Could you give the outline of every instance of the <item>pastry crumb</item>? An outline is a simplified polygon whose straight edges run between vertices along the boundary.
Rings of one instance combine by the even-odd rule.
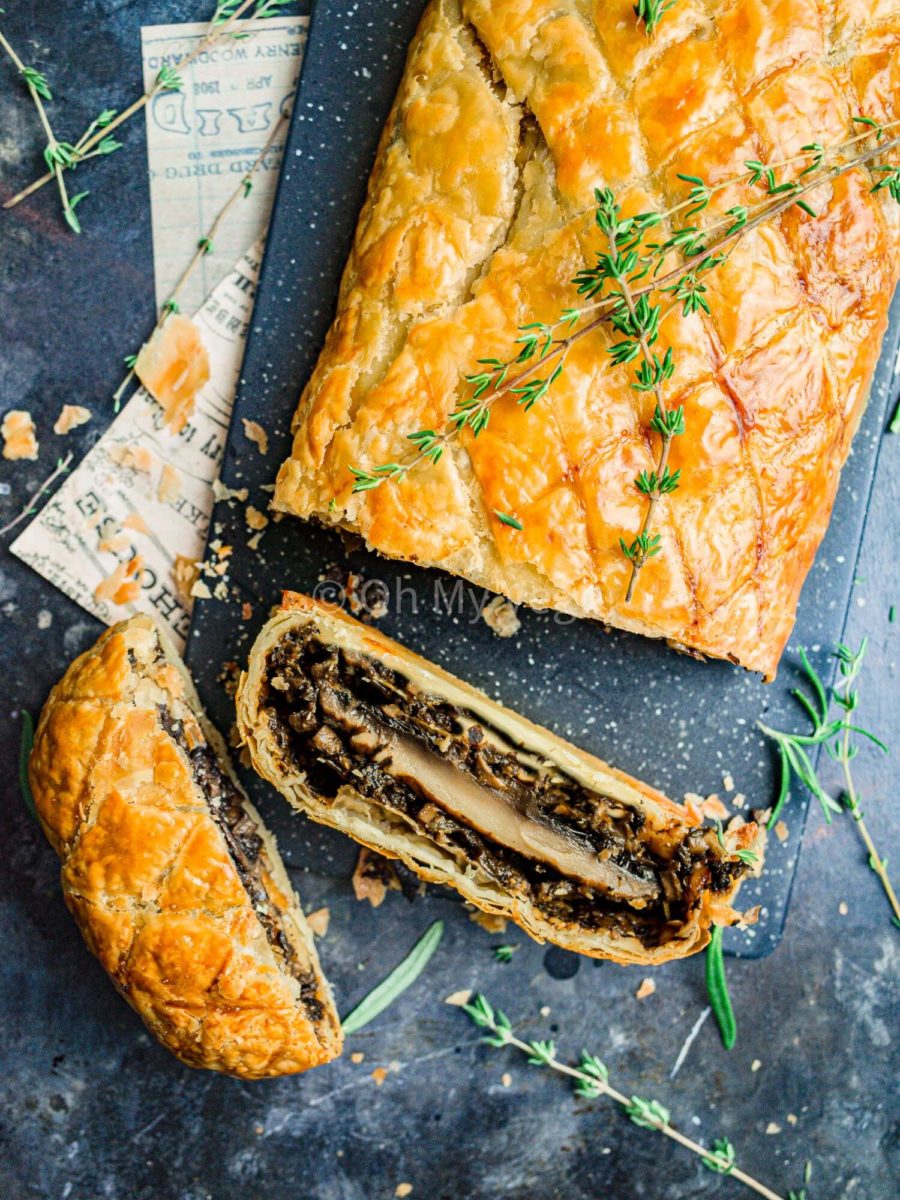
[[[157,487],[156,496],[161,503],[169,504],[179,499],[181,492],[181,475],[177,469],[168,464],[163,467]]]
[[[469,919],[487,931],[492,934],[497,934],[502,933],[506,930],[508,922],[506,918],[499,915],[486,913],[479,910],[469,912]]]
[[[226,485],[217,477],[212,482],[213,495],[215,502],[236,500],[240,502],[245,502],[248,498],[249,493],[247,488],[230,488]]]
[[[268,435],[264,428],[257,422],[246,418],[242,418],[245,436],[252,442],[256,444],[261,455],[266,455],[268,452]]]
[[[539,1015],[545,1018],[549,1016],[551,1012],[551,1008],[547,1005],[543,1005],[539,1010]]]
[[[191,319],[181,314],[171,313],[164,323],[140,349],[134,367],[135,375],[162,408],[166,426],[173,433],[179,433],[186,425],[194,410],[196,397],[210,379],[209,356],[198,327]]]
[[[202,580],[198,578],[193,584],[190,590],[190,595],[192,598],[211,599],[212,593],[206,583]]]
[[[30,413],[26,410],[10,410],[6,414],[0,427],[0,436],[3,440],[3,457],[8,460],[36,460],[38,456],[39,446],[36,436],[34,423]]]
[[[253,607],[251,603],[247,601],[242,602],[241,612],[242,620],[247,621],[251,619],[253,614]]]
[[[505,638],[513,637],[521,630],[521,622],[518,617],[516,608],[504,596],[496,596],[482,608],[481,613],[482,618],[488,626],[498,637]]]
[[[793,1113],[788,1113],[786,1117],[787,1122],[792,1126],[796,1126],[798,1122],[798,1117]]]
[[[722,778],[723,787],[726,792],[732,792],[735,786],[733,777],[730,772],[726,772]]]
[[[122,526],[133,531],[148,534],[150,531],[148,525],[142,516],[136,512],[132,512],[122,520]]]
[[[444,1000],[445,1004],[453,1006],[461,1007],[469,1003],[473,995],[472,989],[462,989],[448,995]]]
[[[383,1067],[377,1067],[372,1071],[371,1076],[377,1086],[381,1087],[386,1079],[389,1071]]]
[[[402,1199],[409,1196],[413,1190],[413,1186],[407,1182],[403,1182],[398,1184],[395,1190],[395,1196]]]
[[[307,916],[307,923],[311,931],[318,937],[324,937],[327,933],[330,920],[330,910],[327,906],[316,910]]]
[[[266,528],[269,522],[269,518],[262,512],[253,505],[247,505],[245,512],[245,520],[248,527],[253,530],[260,531]]]
[[[683,799],[684,804],[687,809],[691,819],[699,824],[707,819],[718,820],[725,820],[729,815],[729,810],[720,799],[717,793],[713,793],[705,797],[695,792],[685,792]]]
[[[762,1063],[760,1059],[754,1059],[751,1065],[751,1072],[755,1073],[761,1069]]]
[[[40,630],[45,630],[51,626],[53,618],[52,613],[46,609],[40,609],[37,615],[37,628]]]
[[[764,1132],[768,1135],[774,1135],[779,1134],[782,1130],[781,1126],[773,1121],[768,1123]]]
[[[260,544],[264,532],[260,530],[247,540],[247,546],[252,550],[257,550]]]
[[[783,843],[789,838],[789,828],[783,820],[779,820],[774,827],[775,834],[779,842]]]
[[[111,574],[99,583],[92,594],[99,600],[107,600],[116,605],[125,605],[133,602],[140,596],[140,576],[145,566],[141,555],[136,555],[127,562],[119,563]]]
[[[194,558],[180,554],[175,557],[172,567],[172,574],[176,595],[186,608],[191,609],[192,589],[199,577],[199,562]]]
[[[648,977],[643,979],[635,993],[636,998],[640,1000],[648,997],[654,994],[656,990],[656,982],[651,978]]]
[[[357,1051],[350,1054],[351,1061],[355,1064],[360,1064],[364,1060],[365,1056],[364,1052]]]
[[[83,406],[65,404],[62,409],[53,427],[54,434],[65,435],[73,429],[86,423],[90,420],[92,415],[91,410]]]
[[[840,901],[838,908],[840,915],[844,916],[848,915],[849,909],[848,905],[846,901]]]
[[[152,470],[155,461],[153,454],[145,447],[134,444],[130,445],[117,444],[108,448],[107,453],[111,461],[122,468],[149,474]]]
[[[501,1083],[504,1088],[510,1087],[512,1083],[512,1076],[508,1073],[504,1073],[501,1077]]]

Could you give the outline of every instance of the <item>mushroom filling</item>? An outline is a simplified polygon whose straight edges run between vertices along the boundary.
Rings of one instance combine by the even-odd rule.
[[[300,984],[300,1000],[311,1020],[319,1022],[325,1013],[318,996],[318,982],[315,974],[302,959],[284,926],[282,912],[265,885],[265,849],[255,821],[245,809],[242,795],[221,766],[212,748],[205,742],[192,747],[185,734],[184,723],[162,704],[157,708],[161,725],[188,757],[195,782],[205,798],[214,821],[221,831],[241,883],[273,949],[282,958],[286,969]]]
[[[637,937],[649,947],[676,936],[706,890],[725,891],[745,868],[740,861],[729,861],[713,830],[691,827],[675,818],[663,828],[650,828],[641,809],[592,790],[526,748],[515,744],[472,712],[439,696],[422,693],[410,679],[366,655],[322,642],[313,624],[287,633],[269,653],[261,705],[285,771],[303,771],[308,788],[330,806],[344,785],[365,797],[380,818],[403,823],[511,891],[527,898],[549,921],[591,929],[606,928]]]

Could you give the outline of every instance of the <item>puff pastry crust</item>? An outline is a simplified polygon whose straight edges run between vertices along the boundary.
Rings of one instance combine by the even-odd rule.
[[[61,858],[63,895],[88,945],[155,1037],[184,1063],[252,1079],[298,1072],[335,1058],[342,1048],[340,1023],[308,929],[273,840],[237,785],[220,738],[207,722],[183,663],[150,618],[140,615],[112,628],[71,665],[48,699],[38,725],[28,771],[37,811],[46,835]]]
[[[852,135],[851,115],[863,112],[885,123],[900,117],[900,8],[895,0],[679,0],[649,39],[635,20],[632,0],[432,0],[424,15],[381,143],[326,346],[297,409],[292,453],[277,477],[276,508],[355,530],[382,554],[443,568],[528,605],[556,608],[725,658],[772,678],[793,624],[799,592],[827,526],[842,466],[867,395],[900,269],[900,223],[886,194],[869,195],[873,176],[854,171],[815,191],[816,221],[796,210],[750,234],[708,281],[712,314],[669,318],[659,345],[676,353],[669,402],[683,405],[689,435],[676,439],[671,466],[682,468],[682,486],[659,507],[663,551],[644,567],[631,604],[624,603],[629,566],[618,547],[641,527],[644,504],[632,481],[654,465],[647,429],[652,406],[631,388],[625,368],[610,366],[601,331],[578,343],[539,413],[526,413],[508,396],[493,408],[489,429],[475,441],[469,431],[440,462],[367,493],[351,495],[350,465],[368,468],[404,457],[411,431],[443,428],[480,356],[508,359],[520,323],[553,319],[573,301],[569,281],[597,247],[592,198],[595,185],[614,187],[627,212],[662,208],[685,195],[677,174],[699,174],[712,183],[737,175],[746,159],[782,160],[810,141],[836,145]],[[716,195],[713,213],[754,198],[737,186]],[[518,515],[522,531],[497,521],[497,511]]]
[[[399,858],[424,880],[449,885],[481,910],[514,920],[532,936],[585,954],[626,963],[657,964],[695,952],[708,943],[710,925],[738,920],[732,905],[746,867],[733,852],[753,845],[760,857],[765,834],[751,822],[740,827],[721,846],[713,829],[692,827],[685,808],[506,709],[468,685],[333,606],[287,592],[281,609],[259,633],[237,693],[238,726],[256,770],[302,812],[390,858]]]

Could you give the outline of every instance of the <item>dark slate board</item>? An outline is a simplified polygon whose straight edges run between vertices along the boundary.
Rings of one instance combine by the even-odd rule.
[[[339,586],[322,577],[335,567],[387,585],[390,609],[380,628],[563,736],[679,798],[687,791],[723,795],[723,774],[730,773],[750,808],[771,804],[775,785],[775,758],[754,724],[760,718],[777,727],[802,728],[801,716],[789,692],[798,680],[796,648],[806,647],[820,670],[831,673],[828,650],[841,637],[853,587],[867,504],[892,389],[893,367],[900,341],[900,305],[896,305],[872,397],[846,469],[829,531],[803,592],[796,628],[774,686],[724,663],[700,663],[672,652],[662,644],[549,614],[521,610],[522,632],[511,640],[498,639],[477,615],[489,594],[441,573],[394,563],[360,549],[349,554],[337,534],[290,518],[267,528],[259,552],[247,551],[243,504],[218,505],[212,533],[234,547],[229,578],[233,601],[198,601],[186,654],[210,714],[226,730],[235,716],[222,682],[223,664],[244,663],[254,635],[284,587],[339,600]],[[400,0],[379,7],[377,20],[362,21],[356,6],[317,0],[222,475],[227,485],[249,487],[251,502],[264,509],[277,467],[289,451],[289,422],[332,317],[336,293],[380,132],[395,93],[409,42],[422,9],[422,0]],[[808,800],[795,794],[784,814],[794,835],[783,845],[771,837],[763,877],[744,886],[742,902],[763,905],[759,924],[750,932],[729,931],[727,945],[741,957],[762,957],[778,945],[789,903]],[[294,820],[269,787],[245,771],[245,783],[277,833],[288,864],[331,882],[349,881],[357,853],[353,842],[304,820]],[[259,420],[270,434],[268,455],[263,457],[242,433],[241,418]],[[465,936],[453,940],[461,964],[468,956]],[[421,920],[409,910],[409,941],[415,937]],[[240,607],[248,600],[254,615],[244,622]],[[460,905],[453,919],[467,921]]]

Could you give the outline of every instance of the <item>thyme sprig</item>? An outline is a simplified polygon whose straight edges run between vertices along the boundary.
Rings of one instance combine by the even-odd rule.
[[[491,408],[509,394],[527,411],[544,398],[563,371],[571,346],[606,324],[621,336],[608,349],[613,364],[624,365],[640,360],[630,385],[638,392],[654,392],[656,402],[649,432],[659,437],[654,469],[640,472],[633,484],[648,501],[641,529],[632,540],[620,539],[621,550],[632,566],[625,600],[631,601],[638,572],[661,548],[661,536],[652,530],[653,517],[660,501],[679,487],[681,473],[667,468],[672,440],[684,432],[684,409],[667,407],[664,390],[676,367],[670,350],[660,357],[653,349],[661,326],[670,313],[710,312],[704,276],[722,263],[744,235],[795,206],[814,217],[816,212],[804,197],[815,188],[900,147],[900,137],[887,136],[900,122],[881,125],[866,117],[862,131],[833,148],[810,142],[791,158],[769,164],[749,159],[742,175],[711,185],[698,176],[682,175],[689,196],[664,211],[623,218],[614,195],[604,188],[596,191],[596,222],[606,239],[593,264],[582,268],[571,282],[584,303],[563,309],[554,321],[532,321],[519,326],[515,354],[506,360],[487,356],[476,361],[480,370],[464,376],[472,391],[458,400],[443,431],[425,429],[406,435],[414,454],[370,468],[351,466],[352,494],[371,491],[388,482],[400,482],[419,465],[439,462],[445,449],[467,429],[476,439],[489,425]],[[709,226],[671,224],[679,212],[689,221],[707,208],[715,194],[739,184],[761,189],[766,195],[757,205],[734,205]],[[885,167],[870,190],[889,190],[892,167]],[[649,231],[658,227],[672,230],[659,241],[649,241]],[[786,168],[803,164],[797,178],[781,178]]]
[[[638,22],[644,21],[646,35],[652,35],[665,13],[675,6],[678,0],[638,0],[633,9]]]
[[[183,87],[182,72],[224,36],[246,36],[256,21],[278,12],[292,0],[218,0],[206,34],[180,62],[177,69],[167,63],[163,65],[151,86],[136,100],[119,113],[108,109],[91,123],[75,144],[56,141],[45,121],[45,129],[48,135],[48,147],[44,156],[49,170],[4,203],[3,208],[13,208],[56,177],[59,186],[65,219],[76,232],[80,232],[73,206],[88,193],[81,193],[71,201],[67,201],[62,173],[95,156],[108,154],[121,146],[109,134],[140,111],[158,94],[169,91],[181,91]],[[21,73],[24,68],[0,33],[0,43],[12,56]],[[240,31],[235,30],[235,24],[249,9],[254,9]],[[42,96],[32,91],[37,105]],[[29,88],[34,85],[26,78]]]
[[[610,1084],[608,1070],[602,1060],[584,1050],[576,1068],[557,1059],[555,1043],[551,1040],[525,1041],[516,1036],[509,1020],[503,1012],[494,1009],[483,995],[477,994],[470,1003],[462,1006],[475,1025],[487,1031],[482,1040],[487,1044],[496,1047],[512,1046],[526,1054],[528,1064],[551,1069],[574,1080],[575,1093],[581,1098],[590,1100],[605,1096],[620,1106],[634,1124],[642,1128],[659,1132],[694,1153],[707,1168],[717,1173],[730,1175],[768,1200],[783,1200],[776,1193],[737,1167],[735,1148],[725,1139],[716,1139],[710,1148],[703,1146],[674,1128],[669,1110],[657,1100],[623,1093]]]
[[[58,459],[53,470],[28,499],[18,514],[0,528],[0,537],[4,536],[15,528],[25,519],[36,514],[36,504],[60,477],[67,473],[73,458],[74,453],[70,452],[63,457]]]
[[[20,75],[30,95],[47,139],[43,155],[48,168],[47,180],[56,179],[64,218],[75,234],[82,232],[75,210],[76,206],[88,194],[84,191],[70,198],[63,175],[63,170],[73,162],[77,150],[69,143],[60,141],[55,134],[47,113],[44,101],[52,101],[53,97],[46,76],[35,68],[25,64],[4,34],[0,31],[0,45],[10,58]]]
[[[789,795],[792,777],[796,777],[819,801],[826,821],[830,823],[835,813],[848,812],[853,819],[868,852],[868,864],[880,881],[891,908],[893,922],[900,927],[900,903],[889,877],[886,858],[880,857],[864,818],[862,802],[852,771],[852,764],[859,751],[859,737],[868,741],[885,753],[889,752],[885,743],[870,731],[856,724],[853,717],[859,704],[857,684],[867,648],[867,638],[863,640],[857,652],[841,642],[834,652],[838,668],[838,683],[829,691],[804,652],[800,652],[802,669],[812,694],[794,688],[792,694],[803,707],[813,726],[811,734],[801,735],[774,729],[758,721],[758,726],[777,746],[781,768],[779,793],[768,823],[770,828],[777,821]],[[819,780],[810,752],[811,747],[823,745],[829,757],[841,767],[844,786],[838,799],[833,798]],[[839,716],[831,717],[832,704],[837,708]]]
[[[245,175],[227,199],[205,234],[198,241],[194,253],[176,283],[170,295],[161,307],[156,323],[147,340],[151,340],[161,328],[170,314],[181,312],[178,297],[200,262],[212,251],[217,233],[227,215],[239,198],[246,198],[251,194],[253,177],[264,161],[288,120],[288,115],[284,112],[275,123],[265,143]],[[125,394],[134,377],[138,354],[134,353],[126,356],[123,361],[127,369],[127,373],[113,395],[114,411],[118,412]]]

